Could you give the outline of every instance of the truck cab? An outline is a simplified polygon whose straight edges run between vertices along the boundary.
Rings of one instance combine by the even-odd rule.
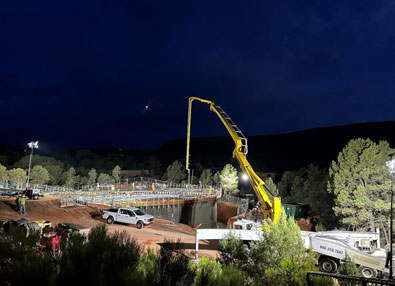
[[[103,211],[102,218],[104,219],[110,224],[117,222],[129,224],[135,224],[138,229],[139,229],[146,225],[153,224],[154,218],[152,215],[143,213],[140,209],[133,207],[122,207],[120,208],[113,208]]]
[[[41,196],[42,198],[43,194],[42,196],[40,192],[40,189],[26,189],[24,192],[25,195],[30,199],[38,200],[37,199]]]

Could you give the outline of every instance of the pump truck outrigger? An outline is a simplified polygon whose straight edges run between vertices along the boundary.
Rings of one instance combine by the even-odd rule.
[[[271,191],[266,186],[264,182],[255,172],[247,160],[246,155],[248,151],[247,139],[237,126],[219,105],[218,106],[212,101],[195,97],[189,97],[188,114],[187,140],[186,163],[186,169],[188,173],[188,179],[190,178],[189,159],[190,138],[191,124],[191,118],[192,104],[195,99],[203,103],[206,103],[210,105],[210,110],[214,112],[219,118],[231,136],[235,144],[235,147],[233,151],[233,158],[236,158],[243,172],[247,174],[250,183],[257,196],[265,218],[270,218],[274,224],[277,222],[281,213],[281,201],[279,197],[275,197]]]

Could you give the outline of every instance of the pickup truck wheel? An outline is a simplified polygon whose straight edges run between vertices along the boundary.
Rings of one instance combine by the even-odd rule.
[[[141,229],[143,227],[143,223],[140,221],[138,221],[136,225],[137,229]]]
[[[378,273],[376,272],[378,271],[369,267],[364,266],[360,266],[358,269],[361,274],[364,278],[376,278]]]
[[[337,269],[337,263],[332,259],[328,257],[321,257],[318,262],[319,264],[319,268],[322,272],[331,273],[335,273]]]
[[[112,224],[114,222],[114,218],[111,216],[110,215],[107,219],[107,223],[110,224]]]

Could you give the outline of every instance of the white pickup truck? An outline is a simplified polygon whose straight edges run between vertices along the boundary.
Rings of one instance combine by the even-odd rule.
[[[111,224],[117,222],[129,224],[135,224],[138,229],[141,229],[145,225],[153,224],[154,218],[152,215],[143,213],[140,209],[133,207],[122,207],[120,208],[111,208],[102,212],[102,218],[107,221],[107,223]]]

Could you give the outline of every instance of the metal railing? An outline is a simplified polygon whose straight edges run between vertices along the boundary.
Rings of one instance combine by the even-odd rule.
[[[234,204],[237,206],[237,215],[242,215],[248,212],[248,200],[230,195],[223,195],[220,199],[220,201],[227,202]]]
[[[395,280],[381,279],[373,278],[369,278],[350,276],[343,275],[318,272],[307,272],[307,285],[310,286],[385,286],[390,286],[395,285]]]
[[[173,204],[179,200],[212,199],[217,196],[218,190],[211,192],[207,190],[179,189],[174,188],[170,189],[158,189],[154,191],[150,190],[118,191],[81,191],[65,192],[51,193],[54,195],[60,197],[62,202],[66,205],[74,203],[85,204],[90,203],[115,206],[126,206],[131,205],[135,206],[142,205],[164,205]]]
[[[136,177],[134,178],[130,178],[120,179],[117,183],[112,179],[109,181],[87,185],[76,185],[72,186],[58,185],[54,186],[50,185],[29,184],[29,187],[40,189],[44,192],[58,192],[81,191],[79,190],[88,191],[103,190],[108,191],[114,189],[118,190],[130,189],[128,190],[137,189],[151,189],[155,186],[155,189],[172,188],[178,188],[198,190],[199,189],[203,190],[214,189],[221,189],[217,186],[195,185],[189,185],[189,186],[185,183],[174,183],[170,181],[166,181],[145,177]],[[0,187],[22,190],[26,190],[26,182],[22,182],[18,184],[7,181],[0,181]]]

